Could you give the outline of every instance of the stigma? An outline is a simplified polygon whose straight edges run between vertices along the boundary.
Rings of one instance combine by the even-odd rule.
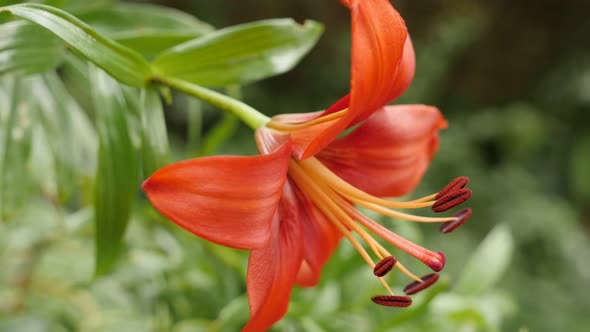
[[[316,158],[312,157],[304,160],[291,160],[289,166],[289,175],[301,190],[326,218],[333,224],[358,252],[387,291],[388,295],[377,295],[372,298],[373,302],[382,306],[405,307],[411,305],[411,300],[408,296],[419,292],[434,284],[439,278],[437,273],[443,269],[446,261],[443,253],[427,249],[406,239],[365,215],[357,207],[361,207],[385,216],[417,223],[439,223],[441,233],[450,233],[465,223],[472,215],[471,208],[465,208],[448,217],[430,217],[407,213],[399,210],[412,210],[429,208],[438,213],[447,211],[467,201],[473,193],[466,186],[470,180],[464,176],[456,178],[438,192],[421,198],[408,201],[396,201],[388,200],[371,195],[355,187],[338,176]],[[419,260],[434,272],[422,277],[417,276],[404,266],[398,256],[391,255],[387,245],[391,246]],[[396,296],[385,279],[393,270],[397,270],[409,279],[409,284],[404,289],[406,296]]]

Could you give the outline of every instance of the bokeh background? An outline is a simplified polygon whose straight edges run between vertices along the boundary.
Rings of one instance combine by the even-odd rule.
[[[382,220],[406,237],[447,254],[448,262],[438,286],[417,297],[413,307],[402,310],[374,306],[368,298],[383,291],[351,246],[344,241],[325,269],[321,283],[314,289],[295,289],[287,315],[273,331],[590,331],[590,120],[590,19],[590,1],[535,1],[399,0],[392,2],[406,20],[417,54],[417,74],[412,86],[397,103],[421,103],[439,106],[449,121],[449,128],[441,133],[441,147],[429,171],[414,196],[433,192],[458,175],[469,175],[474,195],[470,202],[475,216],[457,232],[441,236],[435,227],[420,227],[397,221]],[[248,317],[245,280],[247,254],[212,245],[180,230],[154,212],[140,192],[125,243],[126,251],[112,274],[93,279],[92,213],[73,205],[59,207],[32,189],[27,204],[0,226],[0,331],[238,331]],[[241,88],[243,100],[267,114],[322,110],[347,92],[349,75],[349,18],[347,9],[335,1],[218,0],[214,1],[162,0],[152,2],[179,8],[218,28],[260,19],[283,17],[317,20],[325,24],[325,33],[314,50],[292,72]],[[167,111],[167,124],[176,159],[217,153],[250,154],[256,151],[248,128],[212,109],[174,101]],[[418,271],[428,273],[427,269],[417,264],[409,264]],[[398,288],[408,282],[399,279]]]

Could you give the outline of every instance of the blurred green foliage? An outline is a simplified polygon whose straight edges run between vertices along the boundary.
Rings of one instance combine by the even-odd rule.
[[[468,175],[472,180],[474,217],[456,233],[441,236],[435,228],[382,220],[404,236],[446,253],[448,263],[437,286],[416,297],[413,307],[398,311],[374,306],[368,298],[382,290],[351,246],[344,242],[324,270],[319,287],[294,291],[288,314],[273,331],[590,331],[590,265],[590,174],[590,68],[589,21],[584,17],[589,5],[579,1],[466,1],[394,1],[406,20],[417,51],[417,74],[412,87],[399,102],[436,104],[449,119],[449,128],[441,134],[441,148],[415,196],[433,192],[457,175]],[[248,318],[245,278],[247,253],[215,246],[182,231],[156,213],[136,189],[121,194],[135,199],[122,257],[111,273],[94,278],[92,182],[95,174],[100,141],[93,115],[93,96],[103,92],[80,75],[88,74],[87,64],[67,57],[60,72],[0,81],[0,210],[3,222],[0,227],[0,331],[238,331]],[[349,22],[347,10],[335,1],[200,1],[159,1],[164,5],[175,6],[218,28],[254,20],[281,17],[316,20],[325,23],[326,33],[309,56],[290,73],[242,88],[243,100],[267,114],[314,111],[330,105],[348,90]],[[217,153],[254,154],[253,133],[230,118],[177,93],[165,113],[174,159]],[[41,39],[55,50],[34,63],[21,65],[22,73],[52,69],[64,48],[52,38]],[[130,144],[149,141],[140,128],[159,121],[134,112],[132,123],[119,129],[131,129]],[[85,4],[100,7],[113,1],[43,1],[84,17]],[[150,97],[112,83],[109,87],[119,87],[129,109]],[[127,45],[109,22],[97,21],[97,29]],[[177,33],[178,43],[194,37],[186,26],[162,32]],[[21,28],[22,23],[12,22],[0,26],[4,35]],[[428,271],[417,262],[409,267],[424,272]],[[153,56],[154,49],[145,49],[144,55]],[[188,19],[176,24],[195,24]],[[3,172],[18,169],[19,175]]]

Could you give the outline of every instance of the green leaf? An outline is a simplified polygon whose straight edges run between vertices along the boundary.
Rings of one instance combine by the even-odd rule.
[[[170,154],[170,150],[168,141],[162,104],[158,92],[153,88],[143,89],[140,96],[140,106],[139,106],[141,125],[142,151],[142,161],[144,176],[149,176],[157,169],[163,166],[169,162]]]
[[[94,0],[90,1],[72,0],[45,0],[44,4],[60,8],[72,13],[78,13],[111,7],[116,4],[120,0]]]
[[[198,36],[206,34],[213,31],[213,27],[184,12],[172,8],[149,4],[143,4],[121,3],[112,8],[103,8],[83,13],[78,17],[97,29],[97,30],[106,34],[126,34],[130,32],[159,32],[163,30],[173,32],[178,30]]]
[[[18,17],[25,19],[42,26],[66,42],[72,50],[100,67],[119,81],[132,86],[144,86],[151,76],[151,71],[148,63],[140,54],[116,42],[102,36],[86,24],[75,17],[61,10],[48,6],[30,3],[0,7],[0,12],[9,12]]]
[[[5,220],[9,219],[16,210],[23,205],[29,192],[30,182],[27,165],[31,152],[34,117],[35,107],[33,102],[28,97],[28,92],[30,88],[29,80],[23,80],[5,76],[0,83],[0,182],[0,219]]]
[[[54,68],[58,65],[65,49],[64,43],[46,30],[29,22],[17,21],[0,24],[0,74],[12,73],[23,75],[45,72]]]
[[[187,115],[187,150],[190,156],[198,155],[200,150],[201,144],[201,138],[203,126],[203,116],[202,103],[198,99],[185,96],[182,100],[185,102],[184,109],[186,109]]]
[[[100,32],[124,45],[134,49],[146,56],[151,57],[164,50],[173,46],[204,35],[214,30],[211,26],[179,10],[155,5],[141,4],[126,4],[122,3],[113,8],[105,8],[87,12],[82,14],[78,17],[89,24]]]
[[[65,56],[62,66],[60,68],[60,75],[68,89],[68,91],[81,106],[84,109],[89,110],[93,109],[92,96],[92,84],[88,67],[93,65],[91,63],[82,58],[70,53]]]
[[[322,25],[313,21],[306,21],[303,26],[290,19],[275,19],[255,22],[236,26],[216,31],[205,36],[176,46],[159,55],[153,62],[154,70],[158,76],[179,78],[196,84],[221,87],[233,84],[240,84],[249,83],[286,72],[295,66],[299,61],[316,43],[323,29]]]
[[[54,73],[48,73],[33,81],[33,94],[38,102],[40,123],[46,136],[48,145],[54,157],[56,181],[60,201],[65,202],[79,183],[81,177],[89,177],[94,168],[94,155],[96,151],[96,134],[86,115],[69,93],[58,75]]]
[[[100,70],[93,68],[90,76],[95,85],[93,93],[99,141],[98,166],[95,187],[95,221],[96,233],[95,237],[96,255],[96,274],[101,275],[108,272],[115,262],[122,248],[122,239],[127,226],[134,198],[138,188],[138,163],[136,150],[133,144],[128,119],[128,106],[120,85]]]
[[[467,295],[478,295],[483,293],[496,284],[504,274],[510,262],[514,248],[514,240],[508,227],[502,224],[495,227],[486,237],[466,264],[460,279],[455,287],[455,291],[460,294]]]

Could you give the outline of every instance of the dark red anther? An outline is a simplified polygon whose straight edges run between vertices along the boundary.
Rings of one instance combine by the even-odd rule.
[[[462,176],[458,177],[453,180],[442,189],[441,189],[435,197],[436,200],[446,195],[446,194],[456,190],[464,188],[469,182],[469,178],[465,176]]]
[[[410,295],[415,294],[429,287],[435,283],[439,278],[439,274],[433,273],[421,277],[422,282],[416,281],[413,282],[409,284],[404,288],[404,292],[408,295]]]
[[[379,305],[391,307],[407,307],[412,304],[412,300],[409,296],[382,295],[372,296],[371,300],[375,303]]]
[[[376,264],[374,268],[374,274],[378,277],[382,277],[389,273],[397,262],[396,258],[392,256],[388,256],[383,259]]]
[[[466,208],[457,212],[452,216],[458,219],[455,220],[443,223],[440,227],[440,231],[443,233],[449,233],[455,230],[461,226],[463,224],[471,217],[472,213],[472,209],[470,208]]]
[[[436,201],[432,206],[432,210],[435,212],[443,212],[448,210],[461,204],[471,198],[472,192],[469,188],[462,188],[451,192],[445,195]]]

